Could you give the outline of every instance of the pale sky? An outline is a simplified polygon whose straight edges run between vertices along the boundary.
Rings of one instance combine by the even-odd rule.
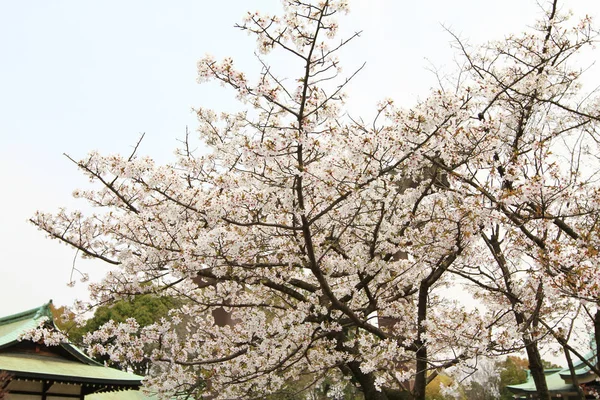
[[[148,0],[18,0],[0,0],[0,316],[36,307],[52,298],[57,305],[71,304],[75,298],[86,298],[86,284],[79,284],[73,289],[66,287],[76,251],[49,239],[26,220],[37,210],[54,211],[63,206],[73,209],[86,206],[71,198],[71,191],[86,184],[86,180],[62,154],[67,153],[78,160],[92,150],[108,153],[129,153],[142,131],[147,134],[139,152],[167,163],[187,126],[194,132],[196,125],[192,107],[208,107],[220,111],[237,107],[232,93],[217,85],[197,85],[196,80],[196,61],[208,52],[216,57],[233,56],[239,69],[256,71],[258,67],[253,58],[254,40],[232,27],[247,11],[277,9],[278,0],[230,0],[224,1],[188,0],[168,1]],[[521,31],[533,23],[539,10],[534,0],[425,0],[418,2],[395,0],[353,0],[351,14],[340,21],[343,32],[364,31],[343,55],[342,61],[347,72],[367,61],[367,65],[350,88],[349,108],[354,117],[371,115],[378,100],[389,97],[407,106],[426,95],[430,87],[435,86],[435,77],[426,69],[432,64],[451,69],[453,62],[452,39],[442,24],[473,44],[492,39],[501,39],[508,33]],[[600,26],[600,0],[562,0],[577,15],[594,15]],[[97,279],[107,270],[102,264],[78,259],[75,266]],[[596,50],[592,58],[600,60],[600,50]]]

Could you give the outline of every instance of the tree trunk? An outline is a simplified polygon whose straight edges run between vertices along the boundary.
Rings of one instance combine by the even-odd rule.
[[[416,371],[415,382],[413,392],[413,396],[415,400],[425,400],[425,394],[427,382],[427,377],[428,357],[426,344],[424,343],[423,338],[426,330],[423,324],[426,320],[427,316],[428,296],[428,286],[424,280],[420,286],[419,292],[418,309],[418,335],[415,343],[417,347],[416,356]]]
[[[595,315],[594,322],[594,338],[595,342],[596,362],[596,366],[600,368],[600,306],[596,306],[598,307]]]
[[[518,297],[514,293],[511,282],[511,272],[508,268],[499,240],[498,230],[488,238],[484,234],[483,237],[495,258],[502,272],[506,289],[509,294],[508,298],[512,306],[515,319],[517,326],[523,327],[527,320],[525,313],[515,310],[519,303]],[[522,338],[527,353],[529,364],[529,368],[537,390],[538,399],[543,400],[551,400],[546,381],[541,357],[536,342],[531,339],[526,331],[524,331]],[[540,294],[541,286],[539,286],[536,298],[539,302],[541,298]],[[540,312],[537,308],[535,313]]]
[[[363,395],[364,393],[365,400],[389,400],[389,399],[385,392],[376,390],[375,385],[375,380],[373,374],[371,373],[366,374],[361,371],[360,366],[360,362],[355,361],[353,362],[349,362],[347,365],[355,379],[358,381],[362,389]]]
[[[580,400],[585,400],[585,396],[579,384],[574,368],[571,355],[569,351],[566,347],[563,347],[564,352],[568,365],[573,386],[576,388],[577,392],[577,398]]]
[[[551,400],[546,381],[544,372],[544,368],[537,344],[525,335],[524,334],[523,341],[524,341],[529,362],[529,368],[537,390],[538,399],[543,400]]]

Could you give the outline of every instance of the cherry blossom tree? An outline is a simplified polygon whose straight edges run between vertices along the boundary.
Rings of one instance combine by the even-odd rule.
[[[519,337],[527,352],[531,370],[540,398],[549,398],[539,348],[546,334],[556,336],[553,327],[579,307],[583,294],[597,286],[597,209],[598,99],[594,94],[580,91],[582,68],[573,61],[575,55],[595,40],[596,35],[586,19],[577,25],[569,26],[567,17],[560,14],[557,1],[548,2],[546,17],[536,25],[534,34],[508,37],[508,46],[494,43],[474,54],[460,45],[478,86],[488,91],[477,116],[486,132],[494,134],[496,143],[489,142],[485,159],[492,162],[471,166],[461,171],[451,167],[443,167],[463,183],[463,189],[480,198],[480,208],[488,208],[490,218],[481,226],[479,246],[487,248],[489,260],[483,263],[467,260],[470,265],[457,272],[487,290],[486,304],[498,315],[497,323],[509,316],[515,338]],[[467,149],[471,160],[456,160],[469,163],[477,153],[480,143]],[[566,296],[564,290],[582,279],[586,281]]]
[[[572,26],[552,2],[532,32],[472,49],[456,40],[465,66],[412,109],[399,109],[389,99],[377,105],[377,116],[369,125],[344,113],[344,89],[358,71],[344,73],[336,54],[359,35],[338,39],[337,17],[349,8],[344,0],[303,1],[286,0],[280,16],[249,13],[239,28],[256,37],[261,74],[253,78],[236,69],[233,59],[204,58],[198,64],[200,82],[215,80],[233,90],[246,111],[220,114],[206,108],[197,109],[200,139],[207,151],[196,155],[188,135],[173,165],[158,165],[134,151],[129,157],[91,153],[76,164],[99,188],[74,192],[101,210],[90,216],[79,212],[37,213],[31,221],[50,236],[115,267],[100,284],[92,284],[92,299],[100,304],[152,291],[182,299],[182,306],[157,323],[141,328],[135,320],[108,324],[87,337],[93,352],[119,360],[150,361],[153,365],[146,383],[164,395],[183,394],[221,398],[260,398],[301,380],[306,390],[328,379],[332,398],[350,383],[359,388],[367,399],[425,398],[425,388],[442,370],[469,366],[472,359],[525,348],[541,398],[548,398],[539,349],[559,313],[569,314],[580,298],[559,292],[567,280],[588,298],[598,299],[598,209],[600,194],[596,180],[598,145],[598,98],[580,87],[581,72],[572,59],[596,38],[588,19]],[[452,299],[449,289],[469,289],[482,303],[481,311]],[[269,63],[271,51],[286,54],[287,68],[279,71]],[[226,313],[228,323],[218,322],[215,313]],[[146,343],[154,343],[150,354],[141,351]]]

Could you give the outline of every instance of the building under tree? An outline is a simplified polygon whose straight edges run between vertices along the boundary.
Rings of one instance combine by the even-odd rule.
[[[140,390],[142,377],[137,375],[104,366],[89,357],[71,343],[63,342],[55,346],[48,346],[41,342],[19,340],[23,334],[42,325],[56,330],[50,302],[43,306],[16,314],[0,318],[0,372],[5,371],[8,375],[8,381],[3,384],[8,392],[6,400],[129,400],[142,399],[146,397]]]

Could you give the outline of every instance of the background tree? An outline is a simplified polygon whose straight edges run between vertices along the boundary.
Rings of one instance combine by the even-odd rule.
[[[95,331],[110,320],[119,323],[125,322],[129,318],[134,318],[141,327],[145,327],[158,322],[163,318],[168,317],[169,311],[179,305],[180,301],[171,297],[165,296],[157,296],[149,294],[134,296],[130,299],[126,299],[120,300],[113,304],[97,307],[94,313],[94,316],[86,321],[85,325],[77,329],[70,332],[70,337],[77,341],[81,340],[86,333]]]
[[[498,387],[501,400],[509,400],[513,398],[513,394],[506,388],[507,385],[511,385],[523,383],[527,381],[527,374],[526,370],[528,367],[528,360],[517,357],[510,356],[504,361],[498,363],[499,378],[499,383]]]
[[[337,52],[358,35],[336,40],[337,15],[347,9],[345,1],[286,1],[280,17],[250,12],[239,28],[256,37],[261,71],[254,79],[237,70],[232,59],[217,61],[208,56],[199,62],[199,81],[215,80],[232,89],[247,109],[242,112],[219,115],[211,110],[198,109],[200,139],[208,152],[198,155],[189,136],[173,165],[160,166],[135,151],[128,157],[91,154],[76,164],[100,188],[74,193],[104,210],[92,216],[62,210],[55,215],[39,213],[31,220],[50,235],[116,267],[105,280],[91,289],[94,301],[102,302],[154,292],[186,300],[167,318],[143,328],[134,319],[107,324],[90,335],[94,351],[109,354],[112,360],[153,361],[147,383],[167,395],[208,393],[221,398],[260,398],[286,389],[291,382],[308,379],[307,388],[328,382],[332,396],[341,395],[350,381],[369,399],[426,399],[426,389],[442,372],[481,355],[497,355],[525,347],[541,399],[548,398],[538,346],[548,333],[544,325],[571,311],[567,297],[551,302],[558,281],[583,262],[597,267],[597,220],[600,195],[593,173],[576,168],[579,161],[598,162],[590,148],[598,149],[596,96],[579,91],[580,71],[566,62],[595,38],[587,19],[570,27],[552,2],[534,31],[477,49],[463,49],[464,66],[450,83],[441,79],[441,87],[411,109],[398,109],[391,100],[382,101],[371,124],[345,114],[343,90],[356,72],[343,76]],[[485,312],[467,308],[451,298],[448,288],[467,289],[485,303]],[[216,324],[213,311],[227,311],[232,323]],[[269,53],[276,50],[286,69],[269,64]],[[563,148],[571,157],[567,164],[559,160]],[[149,354],[142,352],[147,343],[154,344]]]
[[[495,44],[485,47],[487,51],[475,55],[458,42],[476,81],[493,83],[494,87],[482,100],[477,118],[485,122],[482,128],[488,133],[498,135],[499,142],[487,155],[493,161],[482,168],[474,165],[460,173],[452,168],[454,175],[465,184],[464,189],[481,198],[481,206],[494,216],[481,225],[481,254],[489,254],[488,262],[470,263],[457,272],[488,292],[486,302],[496,315],[498,338],[494,343],[500,352],[517,345],[517,336],[527,353],[531,372],[541,399],[549,398],[544,376],[540,347],[550,335],[548,328],[577,310],[577,297],[584,291],[581,286],[574,297],[562,296],[559,287],[582,265],[595,262],[598,243],[596,239],[598,208],[589,204],[597,199],[596,168],[586,168],[597,163],[597,158],[587,146],[597,149],[597,99],[587,103],[586,95],[579,92],[582,70],[574,65],[573,58],[581,49],[595,40],[596,32],[584,21],[579,25],[568,26],[556,0],[546,4],[546,18],[538,22],[533,35],[511,36],[509,41],[520,46],[508,49]],[[468,149],[471,158],[478,145]]]
[[[134,319],[141,328],[160,322],[162,318],[167,318],[170,310],[180,305],[181,301],[172,297],[146,294],[119,300],[113,304],[96,307],[93,317],[86,320],[82,326],[74,322],[74,315],[70,313],[70,318],[66,320],[63,317],[67,311],[64,307],[52,308],[57,327],[65,333],[71,341],[87,351],[93,345],[99,345],[105,348],[111,346],[111,339],[99,341],[86,340],[86,334],[95,332],[106,324],[126,323],[128,319]],[[103,351],[95,353],[94,359],[118,369],[131,371],[140,375],[147,375],[152,365],[150,359],[143,359],[139,361],[133,361],[125,358],[113,359]],[[145,346],[145,352],[151,352],[151,346]]]
[[[513,399],[513,395],[505,386],[527,382],[529,363],[527,359],[516,356],[509,356],[502,360],[494,360],[492,359],[484,360],[478,364],[477,371],[469,378],[469,383],[464,390],[466,398],[470,400],[506,400]],[[558,366],[544,359],[542,362],[545,369],[550,368],[559,368]]]
[[[484,358],[477,360],[477,365],[473,367],[473,371],[468,378],[463,381],[465,395],[468,400],[493,400],[497,399],[500,392],[500,374],[497,361],[494,359]]]

